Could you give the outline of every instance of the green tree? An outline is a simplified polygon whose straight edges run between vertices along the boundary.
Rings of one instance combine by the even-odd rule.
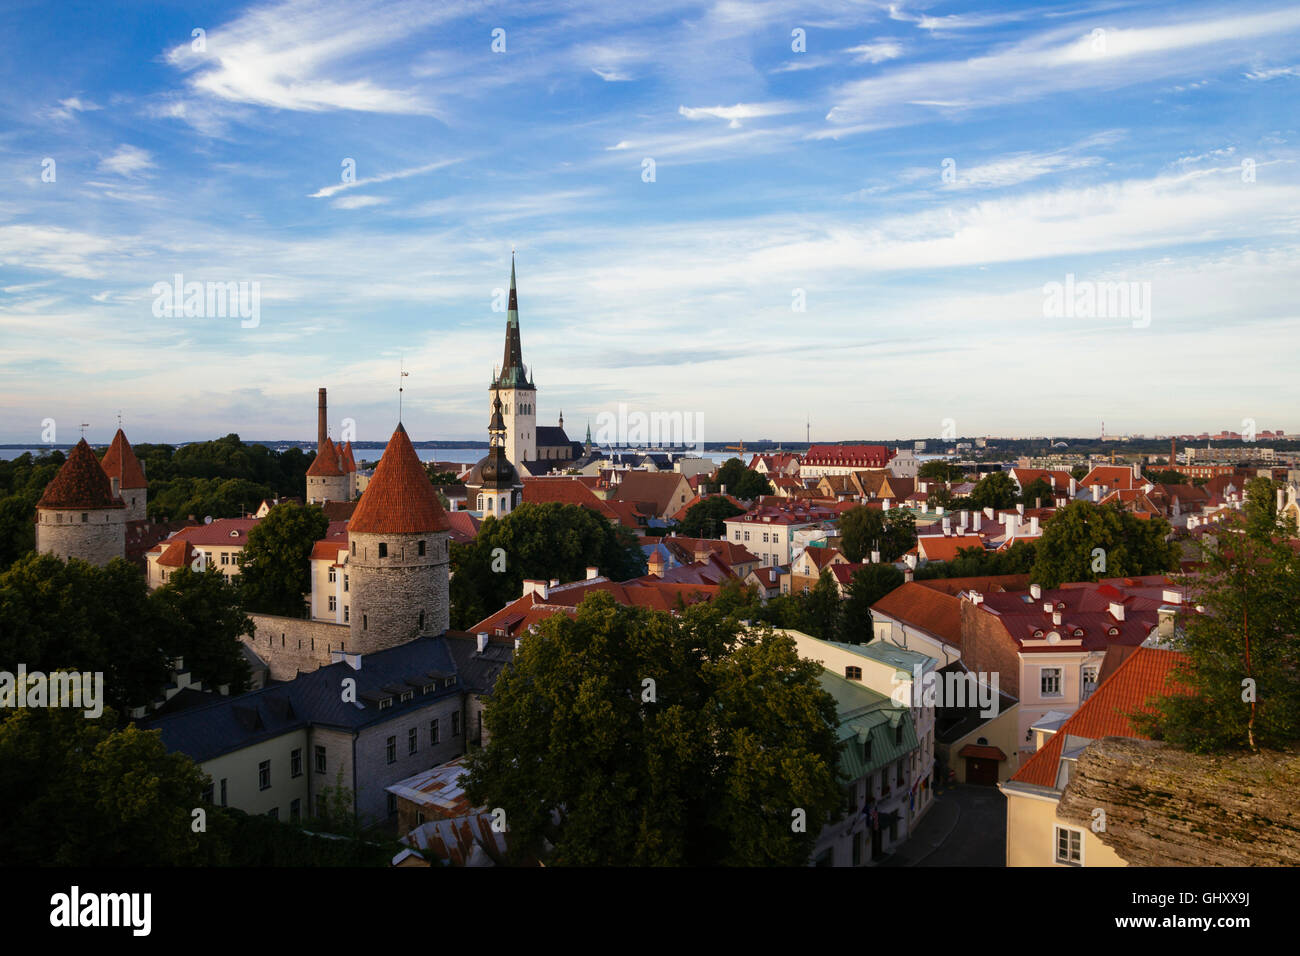
[[[843,605],[840,640],[847,643],[869,644],[873,635],[873,620],[870,606],[904,583],[904,575],[891,564],[868,564],[853,573]]]
[[[797,596],[801,606],[801,624],[799,629],[815,637],[833,641],[842,633],[843,605],[838,586],[829,570],[822,569],[817,583],[808,593]]]
[[[946,483],[963,480],[964,471],[956,465],[943,460],[936,459],[924,462],[920,465],[917,475],[919,479],[932,479]]]
[[[742,509],[733,504],[727,497],[713,496],[703,499],[691,506],[676,527],[677,534],[689,537],[717,538],[725,536],[726,531],[724,522],[728,519],[744,513]]]
[[[584,579],[589,566],[597,567],[599,572],[612,580],[623,581],[646,573],[645,559],[634,533],[624,527],[613,525],[600,514],[580,506],[555,503],[525,504],[500,519],[487,517],[473,543],[452,548],[451,615],[453,627],[467,628],[521,595],[523,579],[572,581]]]
[[[458,484],[459,480],[454,472],[448,471],[439,471],[434,462],[425,462],[424,467],[430,479],[431,483],[437,486]]]
[[[0,575],[0,660],[11,666],[24,663],[29,671],[72,670],[104,674],[106,705],[120,711],[148,703],[159,694],[168,677],[168,659],[142,573],[123,559],[115,559],[102,569],[75,558],[65,562],[50,554],[30,554],[20,559]]]
[[[1042,477],[1038,477],[1025,485],[1019,497],[1019,502],[1024,504],[1026,508],[1053,507],[1055,500],[1055,492],[1051,483]]]
[[[851,562],[864,561],[874,549],[881,552],[881,561],[891,564],[916,545],[915,519],[910,511],[903,509],[892,509],[888,512],[866,506],[860,506],[843,513],[838,524],[841,535],[840,549]]]
[[[713,480],[716,485],[726,487],[727,493],[744,501],[751,501],[763,495],[772,494],[772,485],[766,477],[747,467],[737,458],[730,458],[718,469]]]
[[[35,505],[37,498],[36,494],[23,492],[0,497],[0,571],[8,567],[17,559],[35,549]]]
[[[304,595],[310,591],[310,556],[315,543],[326,535],[329,523],[322,509],[314,505],[305,506],[287,502],[272,508],[265,517],[249,530],[247,546],[243,549],[240,578],[241,597],[246,608],[258,612],[303,618],[306,609]]]
[[[173,572],[165,585],[150,595],[164,645],[169,655],[183,657],[186,668],[210,691],[227,684],[232,695],[242,693],[249,688],[251,672],[242,652],[240,635],[254,635],[254,624],[243,611],[238,587],[215,566],[201,573],[186,566]]]
[[[475,804],[505,809],[514,854],[560,865],[798,865],[807,862],[818,832],[840,806],[834,701],[819,686],[820,665],[799,658],[790,639],[767,630],[745,633],[735,620],[706,605],[691,606],[678,616],[615,604],[609,594],[597,593],[584,600],[575,617],[554,615],[529,636],[498,681],[484,715],[491,742],[469,757],[468,794]],[[806,813],[807,832],[797,833],[790,824],[797,809]]]
[[[1009,473],[1002,471],[995,471],[986,475],[978,481],[970,496],[979,508],[1007,509],[1012,507],[1017,501],[1015,484]]]
[[[1187,476],[1178,471],[1171,469],[1151,469],[1144,472],[1144,476],[1150,481],[1154,483],[1179,485],[1188,483]]]
[[[1181,748],[1199,753],[1291,747],[1300,736],[1300,607],[1294,598],[1300,591],[1300,561],[1290,543],[1297,533],[1294,521],[1278,519],[1270,481],[1263,479],[1249,483],[1244,510],[1222,524],[1215,544],[1202,544],[1202,564],[1197,575],[1180,579],[1194,597],[1199,613],[1185,613],[1171,643],[1189,659],[1187,665],[1176,670],[1174,694],[1153,700],[1154,715],[1132,715],[1140,728]]]
[[[187,756],[167,753],[157,732],[142,731],[132,726],[117,730],[117,715],[107,710],[99,719],[87,719],[79,709],[49,708],[19,710],[0,720],[0,810],[6,822],[0,829],[0,858],[10,865],[103,866],[194,865],[203,861],[202,835],[192,830],[192,810],[200,807],[204,776]]]
[[[1168,523],[1159,517],[1143,519],[1112,504],[1098,505],[1080,499],[1057,511],[1045,527],[1038,543],[1031,573],[1035,582],[1050,588],[1066,582],[1098,580],[1102,578],[1134,576],[1170,571],[1178,568],[1177,546],[1165,539],[1172,533]]]

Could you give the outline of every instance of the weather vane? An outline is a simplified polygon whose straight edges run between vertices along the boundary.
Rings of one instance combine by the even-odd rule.
[[[80,423],[81,434],[81,438],[84,439],[85,435],[84,434],[86,428],[90,427],[90,423]]]
[[[404,357],[399,360],[399,369],[400,373],[399,378],[399,423],[401,422],[402,416],[402,394],[404,390],[402,380],[410,374],[404,371]]]

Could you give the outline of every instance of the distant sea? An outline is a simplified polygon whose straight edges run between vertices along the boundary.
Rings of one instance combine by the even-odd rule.
[[[487,447],[465,447],[429,448],[417,447],[416,452],[421,461],[440,461],[470,464],[476,463],[487,454]],[[71,446],[63,447],[57,446],[0,447],[0,460],[17,458],[28,452],[37,457],[53,448],[57,448],[67,454]],[[382,452],[382,448],[362,448],[358,447],[354,456],[360,461],[365,460],[376,461]],[[707,452],[700,456],[719,463],[735,455],[719,452]],[[282,446],[268,444],[268,447],[277,448]],[[750,453],[746,452],[745,458],[747,464]]]

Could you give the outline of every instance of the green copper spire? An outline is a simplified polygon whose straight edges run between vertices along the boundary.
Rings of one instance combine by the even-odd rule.
[[[519,325],[514,255],[512,251],[512,263],[508,305],[507,325],[503,361],[499,376],[495,384],[503,388],[525,387],[529,385],[522,361],[522,354]]]

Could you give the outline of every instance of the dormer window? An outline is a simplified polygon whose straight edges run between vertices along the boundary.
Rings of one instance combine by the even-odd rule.
[[[392,706],[393,701],[391,697],[386,697],[379,700],[378,709],[381,710],[389,708]]]
[[[1041,639],[1044,633],[1042,629],[1040,628],[1034,630],[1033,635],[1034,639]]]
[[[1082,628],[1075,628],[1073,632],[1073,636],[1077,638],[1081,638],[1084,636],[1084,632]]]
[[[1119,630],[1117,627],[1113,626],[1108,629],[1108,635],[1113,637],[1119,635]]]
[[[421,694],[428,694],[432,692],[434,688],[434,684],[424,684],[421,688]]]
[[[413,699],[414,691],[405,691],[401,693],[399,700],[401,702],[405,702]]]

